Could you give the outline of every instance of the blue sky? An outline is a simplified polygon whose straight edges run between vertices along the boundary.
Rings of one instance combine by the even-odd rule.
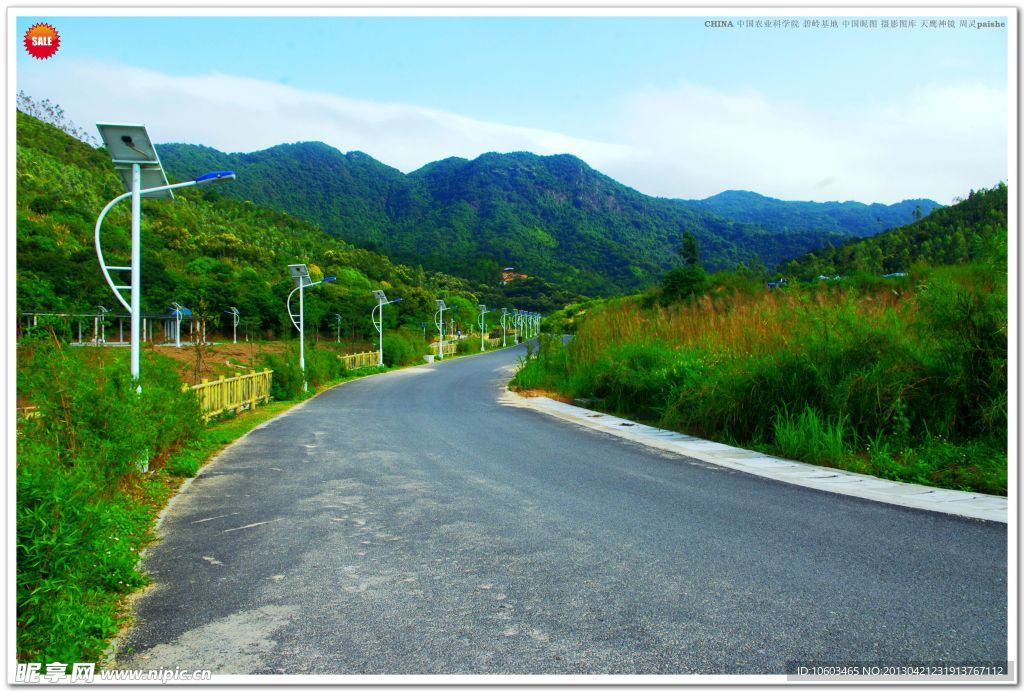
[[[729,188],[745,188],[785,198],[887,201],[924,195],[945,202],[971,188],[993,184],[1007,175],[1007,34],[1005,29],[706,29],[703,17],[476,17],[291,17],[21,17],[17,22],[19,38],[34,21],[50,21],[61,33],[61,48],[55,57],[41,62],[18,50],[18,89],[61,103],[75,121],[143,119],[157,141],[192,141],[230,150],[254,150],[283,141],[318,138],[343,150],[360,149],[405,171],[444,156],[526,148],[541,153],[574,152],[599,169],[647,193],[677,197],[702,197]],[[230,124],[208,114],[230,114]]]

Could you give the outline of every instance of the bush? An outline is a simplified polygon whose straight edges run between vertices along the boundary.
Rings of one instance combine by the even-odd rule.
[[[389,367],[409,365],[419,362],[428,351],[428,347],[420,332],[411,332],[400,330],[385,332],[383,346],[383,354],[384,364]]]
[[[267,368],[273,370],[270,394],[272,399],[281,401],[299,399],[303,394],[303,374],[299,366],[297,348],[294,352],[286,351],[282,357],[269,353],[262,353],[257,359],[259,369]]]
[[[172,451],[196,437],[202,425],[196,398],[183,390],[169,362],[159,362],[148,353],[143,364],[143,394],[138,395],[128,373],[127,352],[105,364],[94,350],[62,348],[56,340],[28,340],[19,346],[19,394],[38,407],[39,417],[23,421],[18,431],[16,468],[17,480],[17,658],[39,662],[96,660],[102,655],[106,640],[118,631],[117,597],[143,583],[138,567],[140,549],[149,538],[150,504],[163,485],[146,481],[142,466],[160,466]]]

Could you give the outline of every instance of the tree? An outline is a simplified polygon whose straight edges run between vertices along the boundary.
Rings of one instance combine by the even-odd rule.
[[[703,292],[706,281],[706,275],[703,268],[699,263],[699,244],[695,237],[688,231],[684,233],[682,247],[680,251],[684,266],[671,269],[666,275],[662,283],[662,300],[666,305]]]
[[[698,265],[699,261],[699,244],[695,237],[688,230],[683,234],[682,246],[679,252],[682,258],[685,266],[690,267],[694,267]]]

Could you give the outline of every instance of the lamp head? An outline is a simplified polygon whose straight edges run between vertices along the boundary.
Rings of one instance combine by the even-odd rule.
[[[193,181],[198,185],[217,183],[230,181],[236,178],[235,171],[216,171],[204,174],[198,177]]]

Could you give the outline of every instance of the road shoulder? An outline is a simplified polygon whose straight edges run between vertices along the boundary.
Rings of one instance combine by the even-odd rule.
[[[809,488],[900,506],[1008,524],[1008,498],[1004,497],[912,484],[779,458],[646,425],[540,396],[525,397],[507,389],[501,396],[501,404],[535,410],[581,426],[606,433],[650,447],[742,472]]]

